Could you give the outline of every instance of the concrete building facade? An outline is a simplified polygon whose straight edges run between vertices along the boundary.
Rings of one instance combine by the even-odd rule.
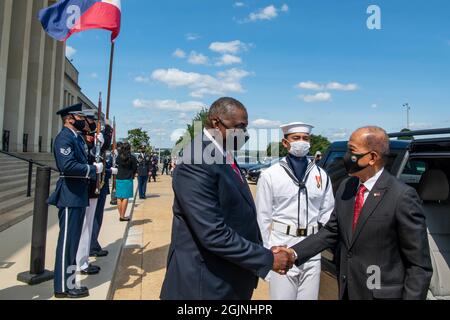
[[[13,152],[46,153],[51,152],[53,141],[63,125],[55,113],[61,108],[80,102],[90,109],[97,107],[81,91],[78,81],[78,71],[65,56],[66,45],[51,38],[44,32],[37,17],[39,10],[54,3],[54,0],[0,0],[0,146],[3,151]]]

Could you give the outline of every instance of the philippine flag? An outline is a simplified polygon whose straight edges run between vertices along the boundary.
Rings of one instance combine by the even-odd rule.
[[[41,10],[38,17],[45,31],[53,38],[60,41],[66,41],[72,34],[86,30],[93,29],[105,29],[112,32],[111,41],[114,41],[120,33],[121,21],[121,5],[120,0],[62,0],[47,8]]]

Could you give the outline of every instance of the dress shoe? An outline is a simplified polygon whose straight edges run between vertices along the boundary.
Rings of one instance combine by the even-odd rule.
[[[90,257],[104,257],[108,256],[109,252],[106,250],[102,250],[98,251],[92,252],[90,254]]]
[[[64,293],[55,293],[54,295],[56,299],[77,299],[84,298],[89,296],[89,292],[88,288],[84,287],[82,287],[78,289],[69,290]]]
[[[97,266],[93,265],[89,265],[89,267],[87,269],[83,270],[81,270],[81,274],[84,275],[94,275],[98,274],[101,270],[101,268]]]

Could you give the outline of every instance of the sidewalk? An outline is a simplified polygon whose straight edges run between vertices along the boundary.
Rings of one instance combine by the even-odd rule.
[[[158,182],[149,184],[148,191],[149,198],[143,201],[137,202],[127,239],[119,265],[114,286],[115,290],[113,296],[113,300],[158,300],[165,275],[167,258],[171,237],[173,195],[171,178],[167,176],[158,176]],[[336,300],[337,285],[336,280],[326,272],[322,272],[322,278],[320,300]],[[258,287],[253,296],[253,300],[270,300],[268,283],[261,280]],[[251,183],[250,188],[254,194],[256,191],[256,186]]]
[[[158,182],[149,184],[148,194],[150,197],[136,205],[132,222],[117,273],[115,286],[116,290],[113,297],[114,300],[159,300],[160,293],[166,270],[166,263],[171,237],[173,195],[171,178],[167,176],[158,176]],[[253,298],[260,300],[268,299],[268,286],[262,280]]]
[[[28,286],[16,280],[18,274],[29,270],[31,243],[32,217],[0,233],[0,300],[53,300],[53,280],[36,286]],[[85,300],[105,300],[110,298],[112,282],[123,245],[127,223],[119,223],[119,215],[115,207],[109,206],[110,200],[108,196],[104,219],[99,241],[105,250],[109,250],[109,256],[105,258],[92,259],[93,263],[101,267],[101,274],[82,278],[82,285],[88,287],[91,295]],[[47,238],[46,265],[46,270],[53,270],[55,257],[57,239],[59,230],[56,207],[50,207]],[[130,201],[128,215],[132,212],[134,202]]]

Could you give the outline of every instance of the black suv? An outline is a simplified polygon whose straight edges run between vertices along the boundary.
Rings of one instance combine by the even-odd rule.
[[[424,201],[434,273],[429,293],[429,299],[450,299],[450,202],[449,191],[450,169],[450,128],[444,129],[425,130],[390,134],[391,140],[391,152],[386,167],[392,174],[407,184],[415,188]],[[329,174],[332,180],[335,193],[340,184],[347,176],[342,159],[347,151],[347,142],[337,142],[332,144],[324,156],[320,164]],[[332,256],[324,253],[324,261],[328,269],[332,268],[330,262]],[[408,138],[412,140],[395,140],[400,138]]]

